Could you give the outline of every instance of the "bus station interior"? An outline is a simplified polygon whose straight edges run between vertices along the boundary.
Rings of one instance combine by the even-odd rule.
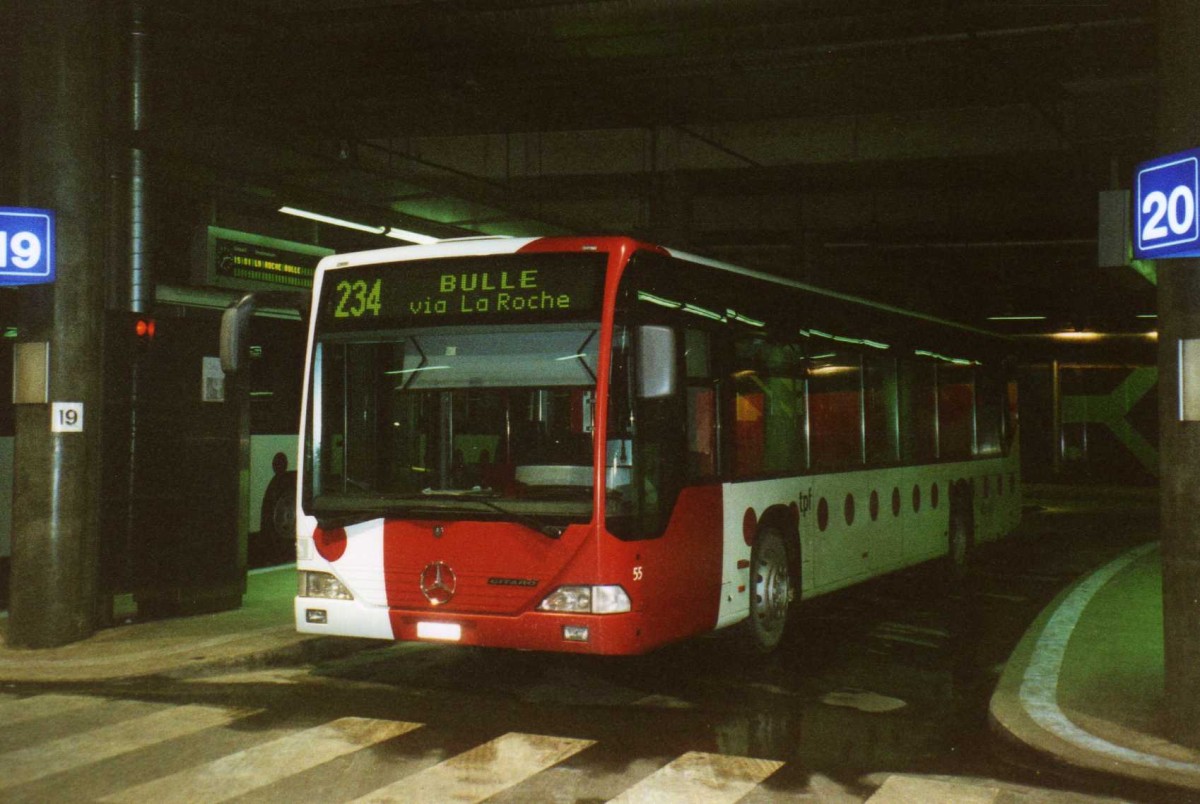
[[[103,125],[105,251],[94,270],[103,270],[106,310],[156,316],[168,342],[176,319],[212,319],[240,291],[205,274],[204,237],[215,228],[341,252],[397,244],[395,228],[431,237],[623,233],[1008,335],[1021,368],[1024,472],[1026,479],[1153,484],[1158,474],[1154,266],[1129,260],[1118,222],[1099,211],[1128,190],[1133,165],[1155,153],[1157,34],[1150,0],[1098,4],[790,3],[617,2],[452,4],[334,0],[211,2],[107,3],[91,39]],[[288,433],[297,418],[302,325],[288,312],[260,323],[251,392],[252,433]],[[30,84],[41,52],[4,62],[3,116],[12,122],[35,116],[17,87]],[[17,53],[28,30],[18,2],[0,3],[3,51]],[[0,316],[6,346],[18,341],[22,290],[2,289]],[[23,195],[20,160],[9,158],[0,169],[0,196],[14,206]],[[280,212],[287,207],[365,225],[362,231]],[[7,125],[0,134],[5,154],[20,153],[22,125]],[[0,444],[12,436],[12,408],[0,405]],[[134,340],[132,318],[112,343]],[[0,370],[11,371],[11,347],[0,350]],[[303,309],[302,292],[281,307]],[[250,529],[262,524],[259,496]]]
[[[294,468],[307,298],[296,282],[239,281],[213,273],[213,233],[233,233],[310,256],[459,237],[622,233],[1009,337],[1020,395],[1022,474],[1027,482],[1157,487],[1160,473],[1156,270],[1129,252],[1129,189],[1135,165],[1160,153],[1160,17],[1182,0],[1004,4],[923,0],[785,0],[438,3],[403,0],[172,0],[37,4],[0,0],[0,52],[21,54],[0,65],[0,132],[0,206],[36,205],[39,192],[22,157],[48,147],[37,159],[92,176],[89,270],[102,277],[105,455],[119,453],[129,426],[131,370],[137,364],[143,405],[195,397],[168,414],[191,428],[144,435],[143,448],[162,456],[161,477],[180,477],[172,499],[187,499],[198,519],[215,473],[242,507],[229,521],[253,534],[275,527],[271,480]],[[200,371],[173,372],[215,352],[219,311],[250,290],[271,290],[267,314],[255,318],[247,388],[250,434],[293,440],[287,466],[271,468],[275,447],[257,457],[256,483],[238,499],[237,463],[195,451],[238,426],[208,413]],[[14,350],[38,302],[29,289],[0,288],[0,387],[8,389]],[[85,165],[65,145],[40,146],[31,140],[56,126],[74,126],[72,107],[92,109]],[[7,399],[0,403],[0,509],[10,509],[15,412]],[[40,75],[49,58],[88,74],[83,97],[38,98],[56,91]],[[30,43],[63,43],[85,4],[92,29],[81,52],[49,51]],[[6,510],[0,522],[0,591],[7,595],[11,545]],[[154,338],[136,329],[152,319]]]
[[[1200,287],[1195,260],[1139,261],[1131,254],[1134,169],[1148,159],[1200,145],[1200,21],[1191,0],[1008,3],[932,0],[471,0],[0,0],[0,185],[0,207],[56,208],[62,262],[57,286],[0,287],[0,597],[1,669],[22,663],[21,649],[61,645],[102,629],[121,645],[120,621],[170,629],[160,616],[236,609],[243,638],[288,607],[247,595],[247,568],[294,561],[296,457],[312,272],[319,256],[459,238],[623,235],[993,333],[1004,341],[1017,387],[1021,479],[1034,506],[1046,488],[1160,511],[1168,697],[1178,745],[1200,748],[1200,635],[1193,604],[1200,587],[1200,530],[1190,513],[1200,501],[1200,434],[1173,409],[1180,386],[1174,342],[1200,336]],[[32,340],[73,355],[50,380],[87,400],[87,461],[68,439],[28,433],[41,405],[11,404],[17,350]],[[53,468],[33,489],[65,498],[42,566],[15,571],[13,521],[19,519],[17,443]],[[249,291],[258,294],[246,371],[225,375],[216,360],[221,313]],[[14,614],[22,583],[26,601],[76,589],[34,616]],[[1143,613],[1160,604],[1155,594],[1138,601]],[[174,619],[199,634],[198,616]]]

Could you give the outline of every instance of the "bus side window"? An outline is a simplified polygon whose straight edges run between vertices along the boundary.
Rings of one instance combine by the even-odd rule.
[[[810,446],[813,467],[834,468],[861,464],[863,459],[862,422],[862,361],[859,353],[844,349],[829,348],[824,352],[810,356],[809,369],[810,417],[811,425]]]
[[[704,479],[716,475],[718,466],[717,453],[718,416],[716,383],[713,377],[710,337],[708,332],[689,328],[685,333],[685,355],[686,379],[688,475],[692,479]]]
[[[974,448],[975,396],[974,367],[939,363],[937,367],[937,397],[939,457],[955,459],[970,457]]]
[[[900,411],[902,439],[902,461],[918,463],[931,462],[937,459],[937,402],[934,364],[929,360],[911,359],[901,363],[900,382]]]
[[[1007,387],[1002,378],[985,371],[985,367],[980,367],[977,377],[976,412],[976,450],[979,455],[999,455],[1004,447],[1005,411]]]
[[[762,355],[766,343],[758,338],[739,339],[735,344],[735,359],[733,377],[733,473],[736,479],[752,477],[762,474],[766,437],[766,387],[762,377],[765,372]]]
[[[805,419],[807,412],[800,348],[794,344],[770,341],[760,336],[741,339],[735,343],[734,389],[735,397],[734,423],[736,447],[734,451],[734,475],[740,478],[800,471],[807,469],[807,450],[805,438]]]
[[[895,463],[900,458],[897,366],[895,358],[888,354],[866,353],[864,357],[863,385],[864,389],[864,425],[866,458],[868,463],[875,464]]]

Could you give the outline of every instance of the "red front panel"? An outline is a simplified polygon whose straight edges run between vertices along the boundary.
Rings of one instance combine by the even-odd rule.
[[[723,532],[722,486],[714,484],[684,489],[680,494],[665,531],[661,537],[624,543],[606,534],[602,551],[602,569],[599,582],[620,582],[630,594],[635,612],[642,614],[639,628],[625,652],[636,653],[713,630],[717,620],[722,586]]]
[[[587,543],[588,526],[572,526],[557,540],[515,523],[491,522],[422,522],[388,520],[384,527],[384,580],[389,608],[409,611],[512,616],[532,609],[553,589],[566,566],[594,565],[594,558],[581,549]],[[422,591],[422,572],[439,562],[445,569],[441,593],[432,593],[437,603],[430,600],[434,579],[428,578]],[[448,592],[449,600],[441,600]]]
[[[617,654],[637,654],[714,628],[721,589],[722,533],[721,488],[716,485],[684,490],[662,537],[625,543],[603,533],[595,542],[591,526],[571,526],[558,541],[513,523],[387,521],[384,531],[384,578],[393,633],[397,639],[416,640],[418,622],[450,622],[462,627],[461,643],[501,647]],[[548,593],[563,584],[597,585],[620,584],[630,596],[634,611],[625,614],[585,615],[540,612],[535,609]],[[586,625],[592,637],[585,643],[564,640],[563,625]]]

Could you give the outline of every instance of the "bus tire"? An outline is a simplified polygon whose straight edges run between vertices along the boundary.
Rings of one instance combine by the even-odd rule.
[[[260,525],[260,535],[266,543],[273,545],[281,545],[294,542],[296,537],[295,502],[295,490],[296,476],[294,472],[285,472],[273,478],[265,492],[262,503]]]
[[[749,616],[745,624],[745,632],[750,645],[759,653],[773,652],[785,639],[794,614],[797,591],[796,579],[791,569],[793,564],[786,541],[780,531],[768,526],[758,533],[752,550],[749,580]]]
[[[974,508],[973,491],[969,481],[961,480],[951,486],[947,562],[951,579],[960,580],[965,576],[974,548]]]

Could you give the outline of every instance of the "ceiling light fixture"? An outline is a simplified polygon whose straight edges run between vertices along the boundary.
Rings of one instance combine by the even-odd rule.
[[[360,223],[292,207],[285,206],[279,208],[279,212],[319,222],[374,234],[383,234],[387,233],[387,227],[379,226],[372,226]]]
[[[417,244],[427,245],[440,242],[438,238],[432,236],[394,227],[389,227],[385,234],[389,237]]]
[[[1082,331],[1072,331],[1051,332],[1050,337],[1061,340],[1070,341],[1090,341],[1101,340],[1107,336],[1103,333],[1088,330]]]
[[[986,320],[991,321],[1043,321],[1047,319],[1045,315],[995,315],[993,316],[988,316]]]

